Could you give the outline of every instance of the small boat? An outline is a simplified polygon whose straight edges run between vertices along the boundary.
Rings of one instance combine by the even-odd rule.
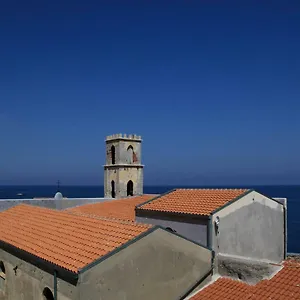
[[[17,196],[23,196],[23,193],[18,193]]]

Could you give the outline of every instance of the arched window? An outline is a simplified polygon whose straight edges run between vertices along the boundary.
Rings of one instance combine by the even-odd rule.
[[[115,164],[115,146],[111,146],[111,160],[112,164]]]
[[[115,198],[115,182],[113,181],[111,181],[111,197],[114,198]]]
[[[133,183],[130,179],[130,181],[128,181],[127,186],[127,196],[133,196]]]
[[[132,164],[134,161],[134,157],[133,159],[134,154],[133,147],[130,145],[127,149],[127,160],[129,164]]]
[[[5,269],[4,264],[1,260],[0,262],[0,280],[5,280]]]
[[[43,299],[46,300],[54,300],[54,298],[53,294],[49,288],[47,286],[45,289],[44,287],[43,294]]]
[[[169,227],[164,228],[168,231],[176,233],[176,231]]]

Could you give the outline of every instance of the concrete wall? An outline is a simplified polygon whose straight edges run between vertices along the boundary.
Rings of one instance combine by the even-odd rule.
[[[30,264],[0,249],[0,261],[3,261],[5,267],[6,275],[4,289],[0,290],[0,300],[40,300],[44,298],[42,294],[45,287],[48,287],[53,293],[54,283],[54,276],[41,270]],[[78,300],[78,288],[58,278],[58,300]],[[17,266],[16,274],[13,269]]]
[[[41,199],[43,200],[35,199],[0,199],[0,211],[2,211],[11,207],[15,206],[19,204],[26,204],[55,209],[61,210],[69,208],[86,204],[102,202],[110,200],[111,199],[99,198],[70,198],[68,199],[57,200],[53,199]]]
[[[240,280],[250,285],[254,285],[265,279],[269,279],[275,275],[278,271],[282,269],[282,265],[278,264],[273,264],[261,261],[254,261],[250,259],[246,259],[242,257],[223,255],[218,255],[218,261],[217,259],[218,267],[218,275],[231,278],[235,280]]]
[[[80,275],[80,299],[91,300],[97,299],[100,300],[151,300],[155,299],[160,300],[171,300],[178,299],[183,295],[211,269],[211,251],[161,229],[158,229],[113,255],[94,267]]]
[[[225,207],[212,216],[213,225],[217,217],[220,217],[219,231],[215,230],[215,226],[213,226],[212,235],[212,248],[216,253],[233,255],[250,258],[256,260],[264,260],[274,262],[280,262],[284,259],[285,245],[284,243],[285,239],[284,235],[285,227],[283,206],[275,201],[268,198],[254,191],[253,191],[237,201]]]
[[[142,223],[157,225],[159,225],[165,228],[169,227],[174,230],[179,234],[185,237],[203,245],[203,246],[207,246],[207,231],[208,221],[205,219],[191,222],[191,220],[187,221],[186,217],[185,219],[176,217],[178,218],[172,220],[172,217],[167,218],[156,218],[140,217],[136,217],[136,221]]]

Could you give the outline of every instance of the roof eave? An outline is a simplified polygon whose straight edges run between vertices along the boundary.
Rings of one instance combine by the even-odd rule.
[[[136,217],[152,217],[156,216],[157,218],[162,217],[181,217],[185,218],[188,217],[194,219],[207,219],[209,218],[209,214],[201,214],[193,213],[195,214],[189,213],[181,212],[163,211],[163,210],[143,209],[137,209],[136,212]]]
[[[0,248],[5,251],[14,256],[29,263],[42,270],[52,275],[54,275],[55,270],[57,274],[57,277],[66,281],[73,285],[76,285],[78,280],[78,275],[77,273],[62,267],[42,258],[35,255],[31,253],[14,246],[10,244],[0,240]]]

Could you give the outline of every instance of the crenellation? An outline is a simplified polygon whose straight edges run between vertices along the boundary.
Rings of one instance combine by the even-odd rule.
[[[107,136],[105,140],[108,141],[110,141],[118,139],[124,139],[137,141],[141,141],[142,139],[140,135],[134,134],[127,134],[117,133],[119,134],[115,134]]]

